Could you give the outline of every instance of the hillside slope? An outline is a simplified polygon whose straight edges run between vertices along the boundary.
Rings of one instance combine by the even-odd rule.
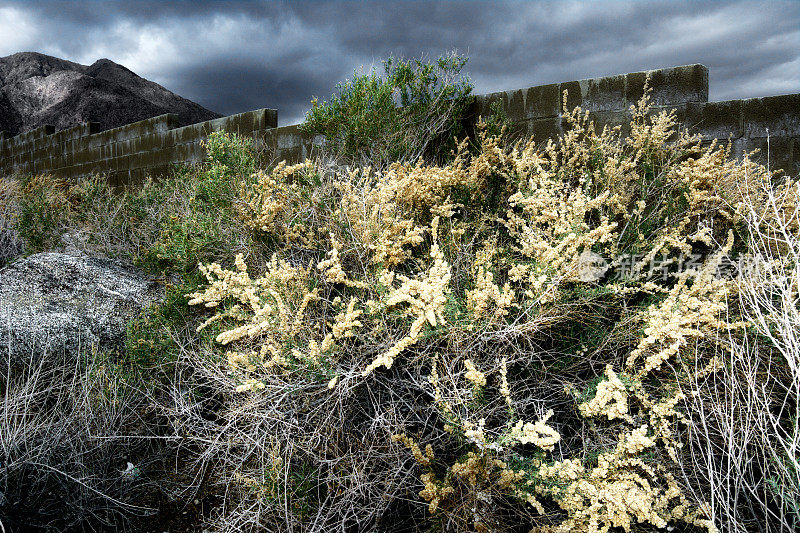
[[[33,52],[23,52],[0,58],[0,130],[15,135],[49,123],[59,130],[85,122],[98,122],[102,131],[166,113],[177,113],[181,126],[216,118],[221,115],[177,95],[158,84],[142,78],[126,68],[107,59],[101,59],[88,66]]]

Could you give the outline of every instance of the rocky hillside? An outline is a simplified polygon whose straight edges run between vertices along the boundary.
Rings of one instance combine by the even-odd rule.
[[[140,77],[123,66],[106,59],[101,59],[88,66],[33,52],[23,52],[0,58],[0,130],[15,135],[49,123],[59,130],[85,122],[97,122],[103,130],[123,125],[166,113],[178,113],[181,125],[187,125],[222,116],[175,94],[160,85]]]

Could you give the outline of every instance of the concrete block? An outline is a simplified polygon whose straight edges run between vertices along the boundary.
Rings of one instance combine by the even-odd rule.
[[[499,101],[511,121],[524,121],[536,118],[541,118],[557,116],[559,112],[559,87],[557,83],[548,85],[536,86],[510,91],[505,91],[476,96],[471,111],[475,116],[475,121],[479,115],[485,120],[492,115],[491,106],[494,102]]]
[[[90,142],[94,143],[105,144],[116,141],[125,141],[146,135],[165,132],[178,126],[179,120],[177,114],[164,114],[116,128],[108,130],[97,135],[97,138],[93,135]]]
[[[124,172],[110,171],[106,173],[106,177],[107,181],[111,187],[114,191],[120,193],[130,187],[129,173],[126,171]]]
[[[510,120],[514,121],[525,120],[525,104],[523,90],[514,90],[505,92],[504,107],[506,112]]]
[[[626,102],[628,106],[636,104],[642,98],[645,81],[650,75],[651,98],[650,103],[657,106],[676,105],[691,102],[708,102],[708,68],[699,64],[695,64],[670,68],[646,71],[626,74]]]
[[[203,127],[204,131],[227,131],[231,133],[237,132],[233,125],[236,121],[237,115],[228,116],[201,123],[197,125]]]
[[[251,135],[253,131],[270,127],[277,127],[277,110],[259,109],[212,120],[207,123],[211,131],[224,131],[241,135]]]
[[[570,81],[570,82],[559,83],[559,104],[560,114],[570,113],[575,107],[582,105],[583,99],[580,81]],[[564,102],[564,92],[567,91],[567,95],[566,106]]]
[[[198,142],[204,137],[203,130],[203,125],[208,123],[200,123],[198,124],[190,125],[175,129],[171,133],[174,137],[176,145],[189,142]]]
[[[477,121],[477,117],[488,117],[491,113],[490,106],[493,101],[503,99],[500,95],[505,93],[490,93],[488,94],[476,95],[471,106],[470,104],[469,114],[474,114]]]
[[[30,152],[31,160],[35,162],[43,159],[46,155],[45,149],[41,148],[37,149],[34,149],[34,150]]]
[[[563,119],[558,117],[537,119],[527,122],[527,136],[532,138],[538,144],[544,143],[549,139],[557,140],[559,136],[563,133]]]
[[[161,148],[165,148],[176,145],[176,138],[175,131],[178,131],[174,129],[166,132],[160,135],[161,141]]]
[[[313,136],[305,133],[300,130],[298,125],[290,125],[268,130],[264,135],[264,142],[266,147],[278,150],[294,149],[305,144],[311,145],[313,142]]]
[[[178,156],[179,147],[171,147],[171,148],[155,150],[142,155],[146,156],[143,158],[144,162],[141,166],[145,168],[168,165],[179,161]]]
[[[98,161],[104,159],[101,151],[101,147],[100,146],[93,148],[84,152],[85,156],[85,162],[90,163]]]
[[[298,147],[302,145],[302,139],[300,135],[286,132],[276,137],[276,148],[280,150],[291,149]]]
[[[304,158],[305,152],[302,146],[299,145],[294,147],[281,149],[277,150],[274,155],[277,162],[285,161],[288,164],[295,164],[301,162]]]
[[[680,123],[690,128],[690,132],[699,134],[705,139],[719,139],[738,138],[743,135],[742,104],[741,100],[719,102],[699,103],[690,102],[676,110],[676,115]]]
[[[129,155],[135,153],[134,145],[135,143],[135,139],[130,139],[122,141],[116,143],[116,149],[121,155],[117,157]]]
[[[162,134],[159,133],[142,136],[137,138],[133,142],[133,151],[137,152],[161,149],[162,145]]]
[[[212,125],[212,121],[208,121],[206,122],[200,123],[196,125],[198,130],[199,134],[198,140],[203,140],[209,136],[213,131],[216,131]]]
[[[55,128],[49,125],[45,125],[37,129],[41,134],[33,138],[32,143],[32,148],[34,151],[39,150],[51,144],[52,142],[50,136],[55,133]]]
[[[743,148],[749,152],[755,149],[760,150],[753,158],[753,160],[768,167],[770,171],[782,170],[784,175],[794,178],[800,177],[800,137],[796,136],[770,136],[769,143],[766,137],[746,138],[746,144]]]
[[[205,152],[199,144],[200,143],[193,143],[191,144],[187,144],[176,146],[171,148],[175,163],[176,162],[193,162],[202,161],[205,156]]]
[[[580,82],[582,97],[581,108],[585,111],[613,111],[626,110],[627,108],[625,97],[626,87],[626,75],[613,76],[582,80]]]
[[[16,136],[11,139],[9,144],[13,150],[18,152],[23,151],[28,149],[31,142],[31,132],[27,132]]]
[[[84,150],[78,151],[73,152],[73,164],[83,164],[87,163],[91,161],[88,150]]]
[[[515,121],[507,128],[506,133],[510,142],[515,142],[521,140],[525,140],[529,137],[528,126],[531,121],[529,120],[523,120],[519,121]]]
[[[525,96],[525,118],[532,119],[554,117],[559,114],[561,97],[558,84],[548,84],[529,88],[524,90]]]
[[[92,162],[92,168],[99,172],[105,172],[112,171],[115,167],[115,159],[105,159],[101,160]]]
[[[278,124],[278,110],[274,109],[266,108],[264,110],[263,123],[259,129],[265,129],[276,128]]]
[[[153,165],[155,162],[154,158],[155,154],[154,152],[140,152],[131,155],[129,165],[129,169],[134,169],[145,168]]]
[[[126,154],[115,158],[112,161],[112,170],[119,172],[122,171],[127,172],[130,170],[132,161],[134,156],[130,154]]]
[[[742,115],[744,134],[749,137],[766,137],[768,128],[770,136],[782,136],[789,137],[800,136],[800,94],[783,95],[742,100]]]
[[[108,130],[92,135],[87,139],[87,146],[104,145],[110,144],[114,142],[113,130]]]
[[[64,153],[60,153],[53,157],[52,164],[55,169],[60,169],[66,166],[65,156]]]

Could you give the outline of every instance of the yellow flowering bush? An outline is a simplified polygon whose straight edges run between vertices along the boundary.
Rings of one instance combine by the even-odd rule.
[[[211,310],[200,329],[214,327],[234,402],[268,413],[255,427],[293,438],[281,465],[307,465],[318,493],[317,525],[341,516],[331,502],[370,502],[367,523],[377,527],[411,491],[424,501],[422,519],[435,521],[442,530],[508,531],[522,521],[535,530],[599,532],[682,526],[716,532],[716,518],[691,480],[676,475],[685,459],[684,438],[699,420],[685,405],[700,393],[689,384],[712,378],[745,325],[737,304],[737,282],[720,274],[726,260],[748,249],[741,231],[745,215],[740,204],[768,172],[752,162],[731,160],[728,148],[703,144],[677,127],[674,114],[650,112],[647,93],[633,110],[629,136],[611,127],[599,132],[580,109],[568,114],[569,131],[540,150],[535,139],[511,144],[481,131],[474,146],[462,141],[448,164],[396,163],[381,168],[325,169],[310,162],[259,173],[242,198],[240,214],[252,233],[274,237],[263,244],[276,255],[253,277],[240,254],[230,271],[215,263],[199,265],[208,285],[189,295],[189,303]],[[276,502],[264,516],[272,525],[287,513]]]

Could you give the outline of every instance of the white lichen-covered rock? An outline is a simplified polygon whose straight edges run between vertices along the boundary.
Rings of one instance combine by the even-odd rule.
[[[103,349],[118,349],[124,344],[127,323],[145,308],[163,298],[163,287],[134,267],[114,260],[72,256],[58,253],[40,253],[0,268],[0,353],[12,355],[12,361],[33,357],[44,352],[78,353],[95,345]]]

